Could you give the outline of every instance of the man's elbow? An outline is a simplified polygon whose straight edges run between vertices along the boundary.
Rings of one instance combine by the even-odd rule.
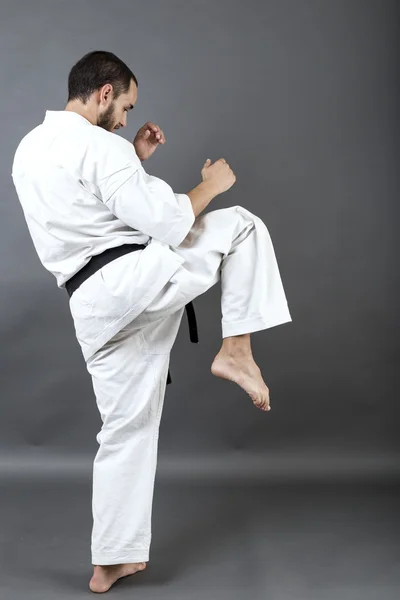
[[[195,220],[194,214],[187,214],[168,231],[168,233],[161,241],[169,245],[174,248],[177,247],[185,240],[189,233]]]

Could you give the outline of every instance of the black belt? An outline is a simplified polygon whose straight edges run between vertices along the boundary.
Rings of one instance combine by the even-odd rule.
[[[127,253],[146,248],[145,244],[126,244],[107,249],[100,254],[93,256],[86,265],[68,280],[64,285],[70,298],[73,293],[89,276],[93,274],[104,265]],[[198,343],[198,336],[197,325],[193,302],[190,302],[185,306],[187,314],[189,329],[190,341],[194,343]],[[170,370],[168,370],[167,384],[172,382]]]

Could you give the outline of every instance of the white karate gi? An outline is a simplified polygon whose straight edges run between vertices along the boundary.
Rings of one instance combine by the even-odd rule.
[[[195,218],[188,195],[174,193],[167,183],[146,173],[131,143],[92,124],[74,112],[47,110],[45,120],[22,140],[14,157],[13,178],[35,248],[42,263],[56,277],[59,288],[93,256],[110,247],[128,243],[147,243],[146,248],[122,256],[104,266],[84,281],[71,297],[69,304],[77,336],[91,379],[103,426],[96,436],[99,446],[93,466],[93,497],[92,563],[100,565],[148,561],[151,538],[151,513],[157,458],[158,436],[171,350],[178,331],[185,305],[221,280],[221,335],[225,337],[261,330],[292,321],[270,235],[262,220],[241,206],[212,211]]]

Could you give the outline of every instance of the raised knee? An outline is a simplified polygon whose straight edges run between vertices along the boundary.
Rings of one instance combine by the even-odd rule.
[[[259,219],[259,217],[247,209],[240,205],[236,205],[232,207],[231,206],[231,210],[254,221],[255,220]]]

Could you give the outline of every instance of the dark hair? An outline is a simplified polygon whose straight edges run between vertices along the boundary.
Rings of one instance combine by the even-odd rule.
[[[136,77],[126,64],[113,53],[105,51],[93,51],[82,57],[72,68],[68,77],[68,102],[72,100],[78,99],[86,104],[92,94],[103,86],[108,83],[113,86],[114,94],[114,98],[117,98],[121,93],[125,93],[129,90],[131,78],[138,87],[138,83]]]

